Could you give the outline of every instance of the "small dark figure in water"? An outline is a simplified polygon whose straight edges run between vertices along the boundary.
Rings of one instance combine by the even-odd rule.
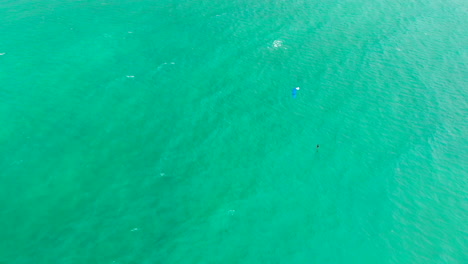
[[[318,145],[320,144],[317,144],[316,148],[317,152],[320,146]]]

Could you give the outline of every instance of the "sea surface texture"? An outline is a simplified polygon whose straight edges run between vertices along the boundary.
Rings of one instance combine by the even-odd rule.
[[[468,264],[468,1],[462,0],[56,0],[0,0],[0,264],[80,263],[93,264],[183,264],[256,263],[457,264]]]

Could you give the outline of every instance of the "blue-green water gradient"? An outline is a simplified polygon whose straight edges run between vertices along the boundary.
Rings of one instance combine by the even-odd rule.
[[[468,67],[468,5],[466,1],[310,0],[277,1],[135,0],[0,0],[0,263],[291,263],[468,263]],[[294,100],[290,90],[301,87]]]

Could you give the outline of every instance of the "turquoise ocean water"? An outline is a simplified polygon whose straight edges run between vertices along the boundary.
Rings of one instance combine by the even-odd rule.
[[[383,0],[294,0],[290,1],[228,0],[0,0],[0,263],[165,263],[468,263],[468,2],[460,0],[397,1]],[[290,94],[295,86],[301,87],[295,99]]]

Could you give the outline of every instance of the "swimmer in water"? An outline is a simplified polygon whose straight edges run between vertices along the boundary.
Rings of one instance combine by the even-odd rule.
[[[319,144],[317,144],[316,149],[317,153],[320,146],[319,145]]]

